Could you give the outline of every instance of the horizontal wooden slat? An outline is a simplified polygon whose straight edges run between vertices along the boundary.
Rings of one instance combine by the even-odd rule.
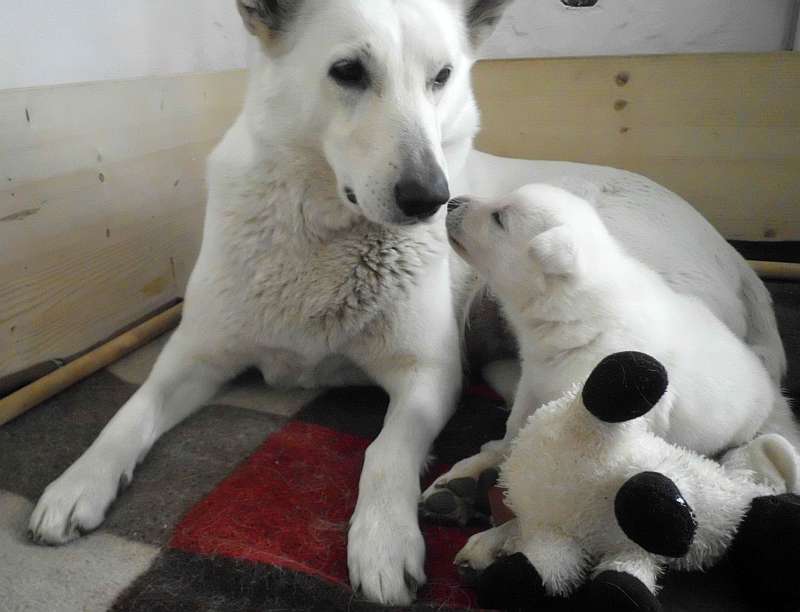
[[[78,353],[182,293],[199,246],[205,195],[204,158],[233,120],[242,102],[246,74],[235,72],[0,91],[0,377],[48,359]],[[502,155],[538,159],[560,159],[612,165],[640,172],[679,192],[702,211],[727,237],[751,240],[800,238],[800,54],[708,55],[529,60],[480,62],[474,77],[484,126],[478,142],[481,149]]]
[[[681,194],[702,212],[730,239],[800,239],[800,54],[774,53],[527,60],[482,62],[476,67],[475,81],[484,124],[478,143],[481,149],[500,155],[536,159],[569,160],[620,167],[645,174]]]

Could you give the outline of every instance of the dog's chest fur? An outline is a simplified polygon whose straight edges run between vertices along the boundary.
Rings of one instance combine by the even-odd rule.
[[[366,333],[382,336],[422,275],[426,274],[433,260],[448,254],[442,224],[400,228],[381,227],[351,213],[335,198],[318,189],[313,181],[294,181],[276,168],[265,166],[212,178],[218,208],[210,209],[206,232],[213,232],[218,256],[224,262],[217,283],[219,296],[228,301],[240,324],[260,347],[294,351],[311,365],[331,354],[345,352],[350,341]]]

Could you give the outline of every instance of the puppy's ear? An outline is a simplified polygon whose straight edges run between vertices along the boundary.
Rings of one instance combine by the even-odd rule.
[[[545,275],[553,275],[566,276],[575,272],[579,264],[578,257],[579,257],[578,248],[572,230],[566,226],[561,225],[550,229],[532,239],[529,245],[529,256],[541,268]]]
[[[237,5],[245,26],[250,33],[265,38],[271,37],[286,30],[288,24],[299,8],[301,0],[237,0]]]
[[[492,34],[499,22],[504,12],[513,0],[462,0],[465,4],[467,23],[470,41],[474,48],[478,47]]]

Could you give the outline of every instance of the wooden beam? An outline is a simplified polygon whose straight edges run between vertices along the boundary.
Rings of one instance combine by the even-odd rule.
[[[474,80],[484,125],[477,144],[481,149],[499,155],[532,159],[567,160],[620,167],[647,175],[685,197],[729,239],[760,240],[796,240],[800,238],[800,53],[781,53],[580,58],[480,62],[476,67]]]
[[[134,328],[23,388],[0,400],[0,426],[19,416],[37,405],[146,344],[162,334],[172,329],[178,324],[182,310],[182,304],[178,304]]]

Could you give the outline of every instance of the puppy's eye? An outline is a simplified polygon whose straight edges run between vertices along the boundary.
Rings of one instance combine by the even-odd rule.
[[[497,211],[492,214],[492,218],[495,224],[501,228],[501,229],[505,229],[502,216],[500,212],[498,211]]]
[[[450,78],[452,74],[452,67],[446,66],[439,72],[433,82],[434,89],[442,89],[446,85]]]
[[[360,60],[340,60],[332,65],[329,71],[330,77],[338,84],[343,87],[357,89],[366,89],[369,79],[366,69]]]

